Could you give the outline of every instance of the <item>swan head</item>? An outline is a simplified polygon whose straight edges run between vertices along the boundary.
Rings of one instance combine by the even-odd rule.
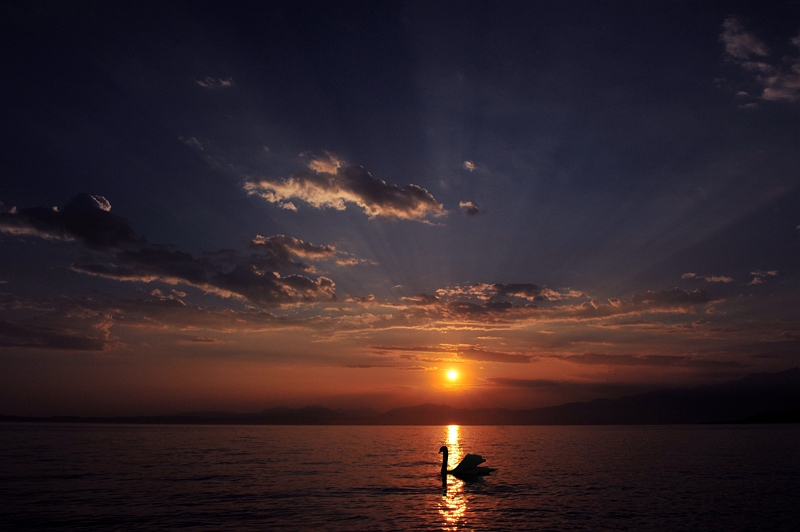
[[[439,449],[438,453],[447,453],[448,451],[447,447],[446,446],[443,446]]]

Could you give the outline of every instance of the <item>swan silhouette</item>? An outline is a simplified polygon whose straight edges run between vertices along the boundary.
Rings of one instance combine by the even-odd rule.
[[[481,466],[479,465],[486,461],[483,457],[477,454],[467,454],[455,468],[451,470],[447,470],[448,454],[448,447],[442,446],[439,451],[443,456],[441,472],[443,479],[449,474],[462,480],[473,480],[489,474],[498,469]]]

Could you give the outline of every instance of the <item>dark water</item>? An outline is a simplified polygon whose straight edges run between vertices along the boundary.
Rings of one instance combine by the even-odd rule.
[[[1,424],[0,431],[0,526],[4,531],[37,527],[124,529],[391,530],[799,530],[800,509],[800,426],[496,427],[145,426]],[[437,451],[442,444],[450,445],[452,467],[465,452],[480,452],[497,471],[482,482],[467,484],[451,478],[443,491]]]

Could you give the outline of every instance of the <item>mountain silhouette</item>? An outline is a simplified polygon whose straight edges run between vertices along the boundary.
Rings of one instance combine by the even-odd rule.
[[[800,368],[794,368],[783,372],[753,374],[738,380],[710,386],[661,390],[614,399],[596,399],[590,402],[578,402],[552,407],[525,410],[491,409],[457,409],[442,405],[427,404],[390,410],[378,418],[386,424],[523,424],[661,424],[743,422],[759,414],[790,412],[800,407]]]
[[[301,408],[276,407],[253,413],[238,414],[226,412],[193,412],[164,416],[104,417],[60,416],[42,417],[0,416],[0,421],[88,422],[105,423],[210,424],[341,425],[550,425],[621,424],[762,423],[800,422],[800,367],[779,372],[752,374],[740,379],[719,384],[689,388],[667,389],[613,399],[598,399],[588,402],[576,402],[552,407],[522,410],[499,408],[460,409],[444,405],[426,404],[392,409],[381,414],[369,409],[337,411],[321,406],[309,406]]]

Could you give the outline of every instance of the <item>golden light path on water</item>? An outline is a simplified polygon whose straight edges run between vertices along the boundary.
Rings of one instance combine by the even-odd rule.
[[[449,475],[443,481],[443,491],[439,506],[439,511],[442,518],[442,530],[453,531],[463,529],[464,524],[463,519],[467,509],[466,499],[463,489],[463,482]],[[451,425],[446,428],[445,440],[449,451],[447,468],[451,469],[457,465],[463,456],[460,441],[460,427],[456,425]]]

